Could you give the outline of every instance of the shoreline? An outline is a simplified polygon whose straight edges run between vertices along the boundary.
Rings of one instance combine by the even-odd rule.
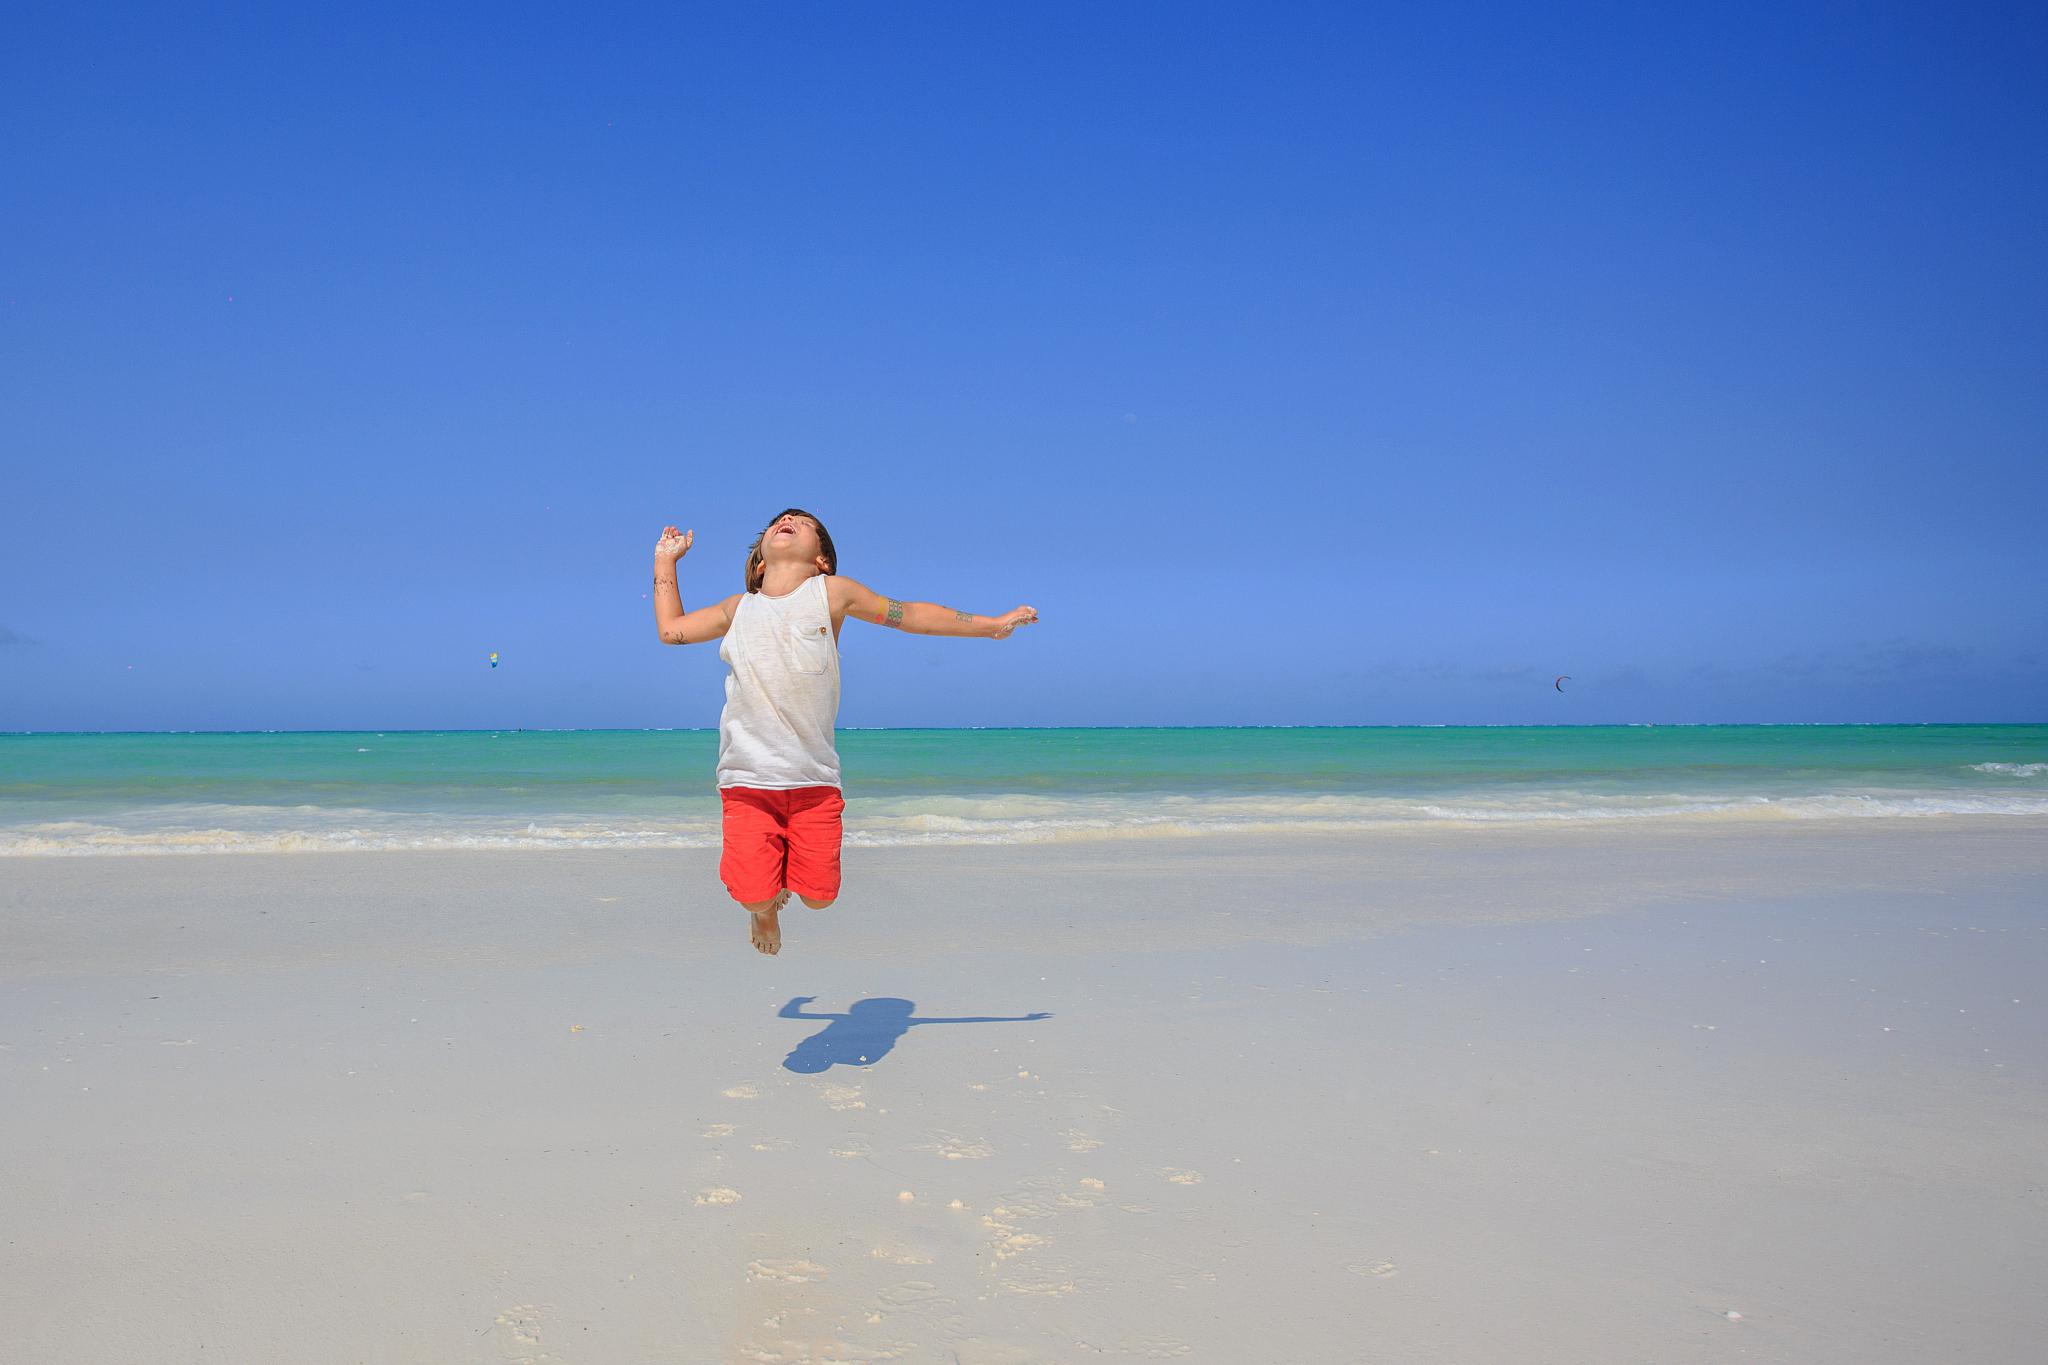
[[[968,813],[943,815],[957,824],[983,823],[981,831],[918,829],[928,810],[899,815],[886,797],[862,797],[860,813],[848,821],[844,846],[864,854],[900,850],[1125,848],[1205,841],[1313,841],[1342,845],[1379,838],[1460,837],[1496,830],[1522,830],[1542,838],[1550,832],[1711,829],[1747,832],[1773,828],[1846,831],[1858,827],[1986,820],[2048,830],[2048,799],[2027,793],[2020,808],[1883,809],[1851,814],[1811,807],[1861,798],[1833,796],[1734,799],[1696,798],[1711,804],[1673,808],[1511,812],[1465,815],[1335,817],[1327,809],[1332,803],[1387,800],[1320,794],[1294,798],[1162,797],[1145,806],[1117,813],[1068,799],[1069,811],[1051,814],[1047,797],[1009,795],[949,798]],[[719,848],[715,799],[701,798],[703,828],[682,832],[671,826],[621,832],[631,818],[602,819],[595,829],[571,833],[562,822],[590,816],[442,817],[527,825],[526,832],[419,835],[342,825],[322,831],[287,830],[177,829],[82,836],[75,821],[66,836],[100,838],[103,842],[64,847],[21,847],[22,841],[49,842],[44,836],[0,827],[1,867],[27,861],[390,854],[514,855],[684,853]],[[1309,813],[1289,817],[1217,816],[1217,808],[1274,804],[1290,799]],[[1030,817],[1009,811],[1017,802],[1038,803]],[[911,805],[931,805],[931,798],[910,798]]]

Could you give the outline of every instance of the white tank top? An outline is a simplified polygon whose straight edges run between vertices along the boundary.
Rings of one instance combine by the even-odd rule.
[[[842,785],[833,734],[840,693],[839,657],[832,629],[825,574],[817,574],[780,599],[757,592],[742,594],[718,653],[730,666],[721,718],[717,781],[719,786],[776,789]]]

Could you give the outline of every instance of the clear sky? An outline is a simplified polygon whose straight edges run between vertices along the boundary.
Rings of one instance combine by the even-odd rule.
[[[602,6],[11,5],[0,61],[0,729],[712,726],[724,670],[713,649],[660,647],[645,594],[662,524],[697,530],[680,582],[690,607],[738,590],[743,547],[771,512],[796,503],[824,518],[850,575],[885,593],[993,613],[1028,601],[1044,620],[1006,643],[912,638],[848,623],[843,725],[2032,720],[2048,716],[2048,12],[2037,5],[1003,5],[860,3]]]

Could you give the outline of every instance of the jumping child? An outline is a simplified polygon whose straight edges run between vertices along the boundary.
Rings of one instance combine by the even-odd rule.
[[[694,533],[667,526],[656,548],[653,598],[658,636],[664,644],[681,645],[723,638],[719,656],[729,664],[716,776],[723,808],[720,877],[732,897],[750,912],[752,945],[764,955],[780,952],[779,912],[793,893],[815,910],[829,906],[839,893],[843,800],[834,733],[840,690],[837,638],[848,616],[912,633],[1002,639],[1037,619],[1036,609],[1026,605],[994,617],[883,596],[838,573],[832,538],[815,516],[794,507],[778,514],[748,548],[742,593],[686,614],[679,597],[676,566],[693,544]]]

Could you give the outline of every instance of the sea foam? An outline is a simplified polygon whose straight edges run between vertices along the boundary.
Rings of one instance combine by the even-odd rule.
[[[1625,794],[1551,790],[1421,798],[1351,794],[1050,796],[1024,793],[977,796],[856,797],[847,804],[846,843],[853,847],[1040,844],[1081,841],[1187,839],[1219,834],[1362,836],[1376,831],[1451,826],[1580,826],[1642,821],[1725,822],[1976,816],[2048,817],[2048,794],[1845,790],[1784,796],[1691,793]],[[223,804],[157,807],[127,816],[0,824],[0,857],[423,850],[706,849],[720,845],[718,807],[704,799],[665,819],[578,815],[506,816]]]

